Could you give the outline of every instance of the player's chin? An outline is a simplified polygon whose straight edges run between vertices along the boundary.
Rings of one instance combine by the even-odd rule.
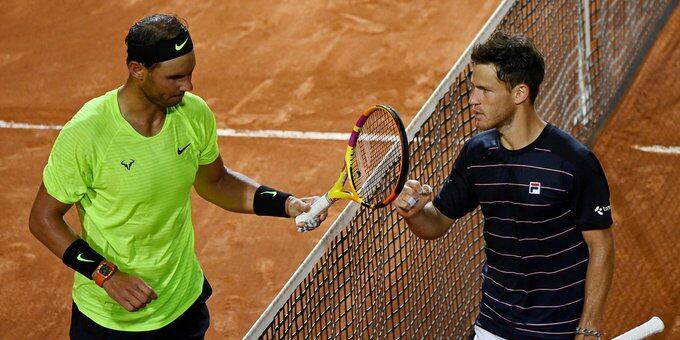
[[[492,128],[492,124],[487,120],[485,115],[481,114],[476,114],[474,119],[476,124],[476,127],[480,130],[487,130]]]
[[[173,96],[167,99],[168,106],[174,106],[182,102],[184,95],[185,94],[180,94],[182,95]]]

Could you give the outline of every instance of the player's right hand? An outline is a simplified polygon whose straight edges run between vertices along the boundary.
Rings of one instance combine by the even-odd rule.
[[[423,207],[433,199],[433,192],[431,187],[427,184],[423,185],[419,182],[415,180],[408,180],[405,184],[399,196],[392,202],[392,206],[396,208],[396,211],[401,217],[408,218],[420,213]]]
[[[157,299],[157,296],[153,289],[145,282],[140,278],[123,273],[118,269],[111,277],[104,282],[103,287],[109,296],[117,302],[128,311],[133,312],[145,307],[149,303],[153,300]]]

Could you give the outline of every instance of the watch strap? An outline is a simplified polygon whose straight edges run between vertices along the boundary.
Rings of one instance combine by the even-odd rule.
[[[104,282],[110,278],[114,274],[117,269],[116,265],[112,263],[105,260],[102,260],[95,270],[93,274],[93,278],[95,282],[98,286],[103,287]]]

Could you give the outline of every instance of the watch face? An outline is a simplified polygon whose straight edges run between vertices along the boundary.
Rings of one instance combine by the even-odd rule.
[[[99,271],[100,274],[106,277],[107,276],[111,274],[112,270],[112,268],[106,265],[105,265],[101,267]]]

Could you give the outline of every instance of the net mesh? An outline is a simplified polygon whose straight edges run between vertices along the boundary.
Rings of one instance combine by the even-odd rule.
[[[483,217],[479,209],[456,221],[445,236],[433,241],[420,240],[409,231],[404,223],[390,207],[383,209],[348,208],[333,226],[277,298],[249,332],[247,336],[271,339],[296,338],[464,338],[469,335],[478,311],[481,295],[481,270],[484,260]],[[623,1],[583,0],[537,1],[505,1],[476,40],[482,40],[498,29],[530,35],[546,57],[546,75],[536,104],[537,110],[544,118],[585,142],[590,142],[599,130],[621,95],[636,65],[645,53],[659,28],[661,20],[675,5],[675,1]],[[451,170],[452,164],[462,144],[476,134],[468,102],[471,88],[469,59],[464,57],[454,67],[442,84],[446,90],[430,98],[408,129],[411,137],[409,177],[431,185],[438,190]]]

